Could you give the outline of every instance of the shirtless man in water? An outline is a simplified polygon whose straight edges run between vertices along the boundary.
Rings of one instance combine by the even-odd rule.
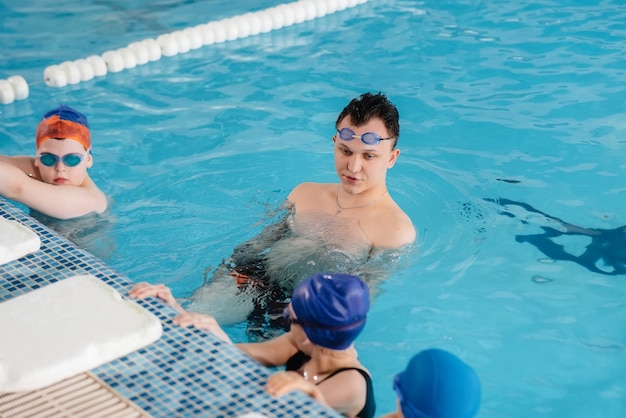
[[[107,207],[107,198],[90,177],[87,171],[93,164],[90,133],[86,116],[66,105],[61,106],[46,113],[39,124],[36,135],[36,157],[24,156],[0,156],[0,195],[23,204],[48,216],[58,219],[67,219],[79,217],[91,213],[103,213]]]
[[[394,166],[400,154],[397,143],[400,132],[398,109],[382,94],[365,93],[351,101],[338,116],[333,137],[335,167],[340,183],[302,183],[295,187],[287,197],[283,219],[267,226],[261,233],[235,248],[232,254],[212,274],[208,284],[197,289],[189,299],[186,310],[208,313],[219,317],[221,323],[236,322],[240,319],[222,317],[223,312],[235,306],[227,295],[235,291],[241,298],[246,293],[251,301],[252,313],[247,314],[249,336],[265,339],[281,329],[283,311],[293,290],[303,278],[320,271],[348,273],[361,276],[374,291],[378,281],[388,276],[393,269],[390,263],[416,240],[417,233],[410,219],[389,194],[386,183],[387,171]]]
[[[338,217],[356,219],[363,230],[372,248],[398,248],[415,241],[416,231],[410,219],[396,203],[389,194],[386,183],[387,171],[394,166],[400,154],[400,150],[396,146],[400,134],[399,115],[396,107],[382,94],[365,93],[351,101],[339,115],[335,125],[336,131],[333,137],[335,167],[340,183],[336,184],[303,183],[295,187],[289,195],[288,200],[294,204],[296,214],[312,210],[318,210]]]

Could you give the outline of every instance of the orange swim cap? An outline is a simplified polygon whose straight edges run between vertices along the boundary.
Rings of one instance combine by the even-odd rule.
[[[42,142],[52,138],[61,139],[72,139],[80,143],[87,150],[91,149],[90,131],[88,125],[87,119],[84,115],[68,106],[63,104],[56,108],[46,113],[38,126],[36,136],[36,146],[38,149]]]

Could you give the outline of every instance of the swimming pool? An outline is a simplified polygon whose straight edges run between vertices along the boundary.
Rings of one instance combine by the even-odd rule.
[[[42,113],[61,101],[74,105],[89,116],[94,136],[94,178],[114,200],[110,215],[96,224],[70,226],[67,232],[118,271],[137,281],[166,282],[182,297],[202,283],[204,271],[218,264],[237,244],[250,237],[299,181],[335,181],[329,141],[335,116],[348,99],[364,90],[382,90],[398,105],[401,116],[400,160],[389,174],[390,191],[420,230],[419,253],[412,264],[385,282],[356,348],[374,376],[379,414],[394,408],[391,378],[417,350],[434,346],[450,350],[477,368],[484,390],[480,416],[525,417],[531,415],[583,417],[623,416],[626,406],[624,346],[624,276],[593,273],[582,264],[551,258],[521,237],[542,234],[545,224],[563,228],[554,220],[514,203],[506,207],[484,199],[505,199],[526,204],[568,223],[589,228],[613,230],[626,224],[623,216],[625,127],[621,115],[624,102],[626,7],[616,2],[566,2],[372,1],[347,10],[262,35],[213,45],[60,90],[32,83],[29,99],[0,107],[1,153],[30,153],[36,122]],[[277,2],[211,2],[137,1],[121,4],[69,2],[61,14],[45,2],[4,1],[0,7],[2,25],[0,79],[17,73],[34,83],[49,65],[85,57],[165,32],[281,4]],[[592,236],[570,234],[553,237],[570,254],[581,255]],[[242,336],[241,326],[228,329],[235,336]]]

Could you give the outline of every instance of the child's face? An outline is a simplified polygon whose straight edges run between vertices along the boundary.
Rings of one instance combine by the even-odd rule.
[[[35,160],[35,165],[38,169],[42,180],[47,183],[55,185],[65,185],[80,186],[83,182],[87,174],[87,169],[91,167],[93,163],[92,157],[87,152],[81,144],[74,140],[70,139],[49,139],[41,143],[37,151],[37,156]],[[69,154],[77,154],[84,157],[78,164],[72,167],[63,162],[63,157]],[[47,166],[39,159],[42,154],[51,154],[58,157],[56,163],[51,166]],[[44,158],[44,162],[47,160],[53,160],[53,158]]]

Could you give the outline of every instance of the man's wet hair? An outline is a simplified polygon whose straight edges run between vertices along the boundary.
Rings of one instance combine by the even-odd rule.
[[[399,113],[396,107],[385,95],[380,92],[374,94],[367,92],[351,100],[349,104],[345,107],[339,115],[336,122],[336,127],[338,127],[342,120],[348,115],[352,124],[358,127],[365,124],[374,118],[380,118],[383,122],[390,136],[394,138],[393,145],[394,149],[400,134]]]

